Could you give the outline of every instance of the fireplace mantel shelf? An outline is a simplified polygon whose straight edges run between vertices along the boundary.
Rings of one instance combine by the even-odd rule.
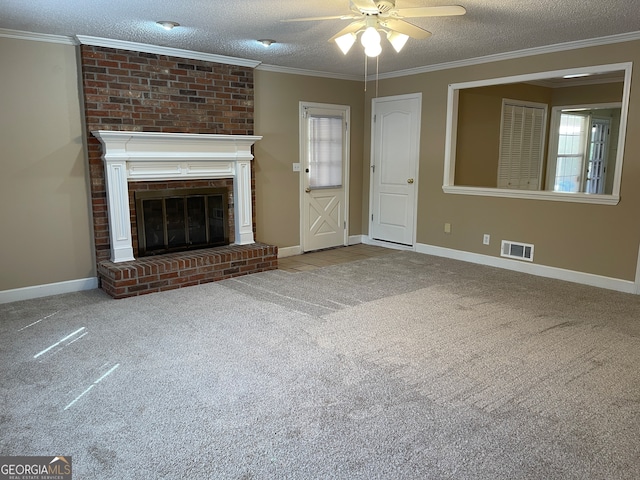
[[[262,136],[118,131],[99,130],[91,132],[103,145],[103,158],[105,169],[111,250],[111,260],[115,263],[134,260],[130,222],[130,214],[127,185],[129,181],[234,178],[234,189],[235,243],[241,245],[254,243],[252,223],[251,193],[251,173],[250,162],[254,159],[250,149]]]

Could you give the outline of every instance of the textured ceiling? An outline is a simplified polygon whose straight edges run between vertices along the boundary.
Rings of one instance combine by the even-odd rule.
[[[255,60],[269,65],[360,77],[364,70],[364,55],[358,43],[345,57],[328,39],[348,24],[348,20],[284,23],[283,19],[300,17],[340,15],[349,13],[349,0],[231,0],[224,2],[217,0],[0,0],[0,28],[30,32],[69,36],[82,35],[150,44]],[[397,0],[396,6],[400,8],[461,4],[467,9],[467,15],[456,17],[411,18],[411,22],[432,32],[433,36],[425,40],[410,39],[402,52],[398,55],[385,40],[379,60],[379,73],[393,72],[506,52],[638,31],[639,25],[640,0],[463,0],[451,2],[444,0]],[[159,20],[177,21],[182,26],[166,32],[154,23]],[[277,43],[267,49],[255,41],[261,38],[273,38]],[[376,68],[372,59],[369,68]]]

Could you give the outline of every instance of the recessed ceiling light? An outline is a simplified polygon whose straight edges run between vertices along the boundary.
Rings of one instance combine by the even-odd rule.
[[[271,39],[259,39],[258,42],[260,43],[266,48],[270,47],[272,44],[276,43],[276,41]]]
[[[180,24],[176,22],[172,21],[158,21],[155,23],[160,26],[166,30],[171,30],[175,27],[179,26]]]

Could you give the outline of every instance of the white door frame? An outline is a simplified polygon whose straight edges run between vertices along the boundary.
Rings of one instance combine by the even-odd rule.
[[[636,271],[634,285],[635,283],[635,294],[636,294],[640,295],[640,245],[639,248],[637,260]]]
[[[305,130],[306,126],[304,113],[306,108],[335,109],[344,112],[344,116],[347,127],[347,131],[345,136],[343,170],[343,178],[344,198],[342,215],[345,223],[342,246],[348,245],[349,231],[349,188],[350,178],[349,174],[350,170],[350,138],[351,134],[350,115],[350,105],[344,105],[299,101],[299,165],[300,169],[299,176],[299,189],[300,233],[299,248],[301,253],[304,253],[304,236],[306,235],[304,218],[305,196],[305,176],[304,165],[305,145],[303,145],[302,139],[306,138]]]
[[[369,197],[368,226],[367,243],[374,245],[378,245],[401,250],[407,250],[416,251],[416,249],[419,185],[419,169],[420,159],[418,154],[415,166],[414,183],[415,187],[414,204],[412,245],[411,246],[376,240],[372,236],[372,221],[371,216],[373,211],[374,197],[373,199],[374,181],[374,176],[372,173],[374,166],[375,124],[374,120],[375,110],[375,106],[378,101],[401,100],[417,100],[422,104],[422,92],[383,97],[377,97],[372,99],[370,125],[371,123],[370,158],[370,165],[369,170],[370,174],[369,191]],[[422,108],[418,117],[418,138],[420,141],[421,133],[421,126]]]

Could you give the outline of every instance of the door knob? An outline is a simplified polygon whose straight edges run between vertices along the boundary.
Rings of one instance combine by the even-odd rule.
[[[312,192],[311,191],[310,187],[306,187],[305,190],[306,193]]]
[[[408,180],[407,178],[407,182],[408,184],[412,184],[414,183],[414,179],[413,178],[409,178]]]

